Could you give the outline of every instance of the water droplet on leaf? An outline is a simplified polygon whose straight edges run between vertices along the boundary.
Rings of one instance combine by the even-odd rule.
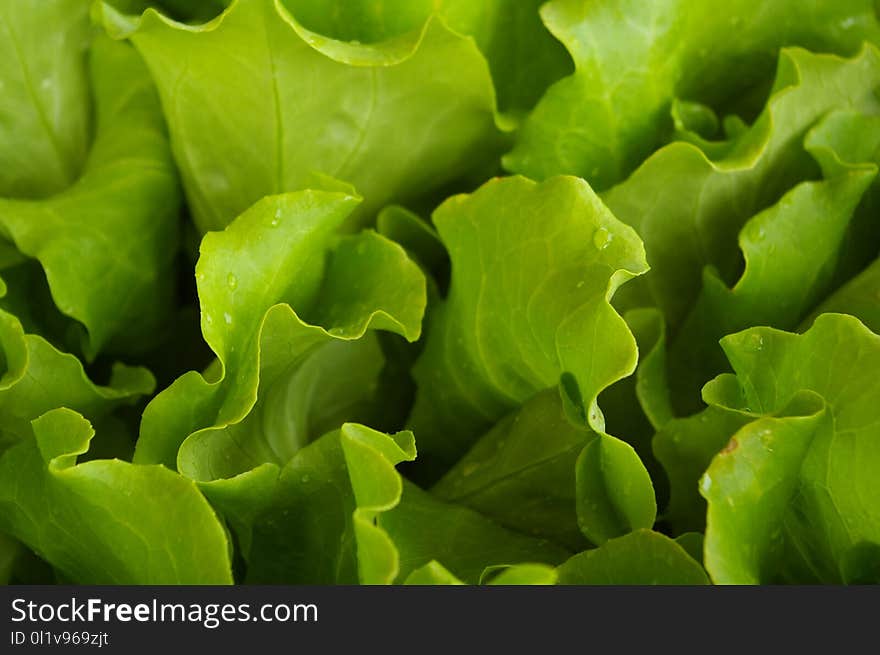
[[[599,227],[594,233],[593,238],[593,242],[596,248],[600,250],[603,250],[609,246],[613,239],[613,237],[609,231],[603,227]]]
[[[712,484],[712,478],[708,475],[704,475],[700,482],[700,488],[703,493],[707,493],[711,490]]]
[[[752,335],[749,341],[748,345],[748,349],[752,352],[758,352],[763,350],[764,344],[763,336],[757,333]]]

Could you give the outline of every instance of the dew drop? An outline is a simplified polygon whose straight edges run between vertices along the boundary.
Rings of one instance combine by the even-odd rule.
[[[748,350],[752,352],[759,352],[763,350],[764,344],[763,336],[757,333],[752,335],[747,345]]]
[[[232,317],[228,312],[224,312],[224,320],[227,325],[231,325],[232,323]]]
[[[282,210],[280,207],[275,210],[274,216],[270,223],[271,227],[276,227],[279,225],[282,214]]]
[[[578,282],[576,286],[578,289],[582,288],[585,284],[585,282],[586,281],[582,280]]]
[[[703,493],[707,493],[711,490],[712,484],[712,478],[707,474],[702,477],[700,484],[700,488]]]
[[[238,282],[237,277],[233,273],[229,273],[227,277],[227,284],[230,289],[236,289]]]
[[[609,246],[613,238],[613,237],[609,231],[603,227],[599,227],[593,234],[593,242],[596,248],[600,250],[603,250]]]
[[[308,474],[304,474],[301,478],[301,482],[304,483],[308,483],[310,479],[310,477]]]
[[[209,325],[213,323],[213,319],[211,315],[209,314],[205,314],[205,320],[206,324],[210,324]]]

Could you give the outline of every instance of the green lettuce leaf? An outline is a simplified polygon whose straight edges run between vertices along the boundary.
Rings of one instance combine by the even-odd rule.
[[[651,425],[655,428],[665,425],[674,415],[668,388],[666,382],[667,360],[666,343],[666,327],[662,315],[654,307],[628,311],[625,315],[625,319],[636,337],[639,346],[640,360],[634,381],[634,391],[640,405]]]
[[[538,10],[543,0],[379,0],[288,0],[284,3],[304,26],[323,35],[342,40],[374,43],[396,37],[420,27],[433,12],[442,18],[453,30],[472,37],[489,63],[501,110],[516,112],[531,109],[550,84],[570,72],[570,61],[564,49],[551,35],[541,22]]]
[[[715,344],[722,335],[750,325],[764,323],[786,328],[795,328],[804,312],[846,273],[845,269],[876,249],[876,236],[863,233],[860,222],[870,225],[877,185],[867,187],[875,178],[880,129],[877,116],[850,110],[831,112],[807,133],[804,146],[820,166],[826,181],[801,183],[785,195],[780,202],[752,218],[739,236],[747,267],[736,286],[729,290],[713,271],[706,271],[700,296],[672,345],[670,374],[655,371],[649,356],[641,362],[637,376],[654,379],[653,387],[663,390],[667,378],[681,398],[683,388],[693,398],[693,388],[725,367],[722,351]],[[714,407],[696,416],[653,425],[660,430],[653,445],[672,482],[672,496],[664,517],[675,530],[701,529],[705,521],[705,502],[697,494],[696,480],[734,432],[749,420],[749,413],[737,413],[725,408]],[[823,311],[848,311],[872,313],[871,268],[821,306],[804,324]],[[656,394],[640,394],[641,405],[647,410]],[[793,234],[797,234],[798,250],[790,249]],[[834,299],[853,297],[844,304]]]
[[[733,411],[725,407],[711,406],[696,415],[670,420],[654,435],[653,446],[657,459],[661,462],[668,477],[670,488],[669,500],[661,515],[675,535],[688,531],[701,531],[705,529],[707,504],[699,493],[698,482],[716,454],[724,447],[734,433],[754,418],[750,413]]]
[[[392,205],[382,209],[377,217],[376,230],[381,234],[403,246],[411,257],[421,265],[429,280],[434,282],[445,291],[448,286],[450,264],[448,254],[444,248],[443,244],[433,227],[412,211],[397,205]]]
[[[500,109],[518,115],[536,104],[550,85],[571,72],[572,62],[564,48],[550,33],[542,23],[538,11],[544,0],[445,0],[442,6],[441,14],[453,29],[472,36],[488,61],[492,73]]]
[[[661,143],[663,136],[671,130],[668,111],[675,97],[715,107],[734,105],[770,75],[778,47],[796,44],[819,51],[849,55],[857,51],[864,41],[880,42],[880,31],[871,0],[815,4],[786,0],[757,8],[751,0],[728,1],[721,12],[713,1],[659,0],[648,5],[630,0],[602,0],[586,3],[576,0],[554,0],[542,7],[542,16],[550,31],[566,46],[575,63],[575,73],[552,86],[526,122],[515,149],[504,159],[507,169],[538,179],[560,174],[581,175],[598,189],[605,189],[624,178]]]
[[[177,242],[177,217],[180,195],[158,101],[147,71],[134,49],[101,37],[92,44],[89,55],[89,70],[95,106],[95,136],[79,177],[50,197],[37,200],[0,198],[0,234],[26,256],[36,258],[43,266],[51,295],[59,311],[81,323],[87,331],[81,346],[87,360],[103,350],[130,353],[142,352],[152,346],[156,334],[168,318],[174,283],[172,264]],[[76,114],[78,107],[65,105],[63,113]]]
[[[700,490],[708,502],[705,554],[707,568],[716,583],[847,583],[880,581],[880,506],[876,503],[880,490],[875,473],[880,462],[876,370],[880,362],[880,338],[851,316],[825,313],[802,336],[765,328],[754,328],[725,338],[722,343],[737,374],[719,378],[706,388],[707,401],[737,401],[734,408],[760,415],[733,434],[727,445],[716,455],[701,481]],[[733,398],[732,388],[738,388],[740,399]]]
[[[724,159],[712,162],[697,146],[682,142],[670,144],[653,154],[628,180],[610,190],[603,198],[617,218],[634,227],[643,240],[652,271],[623,292],[639,295],[623,304],[642,305],[646,297],[661,308],[672,331],[676,331],[699,295],[704,267],[713,266],[720,281],[736,280],[742,266],[735,239],[750,217],[775,203],[795,185],[820,173],[813,157],[802,146],[808,131],[827,113],[838,108],[850,108],[860,113],[877,113],[880,106],[873,90],[880,84],[880,51],[868,45],[859,55],[851,59],[812,54],[799,49],[786,49],[781,52],[774,90],[762,114]]]
[[[0,7],[0,112],[0,197],[39,198],[65,190],[78,177],[86,159],[90,132],[90,104],[86,52],[90,38],[88,4],[85,0],[1,0]]]
[[[682,547],[693,559],[702,565],[703,561],[704,541],[704,535],[700,532],[692,531],[690,532],[685,532],[675,538],[676,543]]]
[[[403,583],[407,585],[461,585],[465,584],[436,561],[432,561],[412,571]]]
[[[373,344],[354,344],[371,329],[385,329],[417,340],[425,301],[425,278],[400,247],[373,232],[339,238],[335,232],[359,200],[340,192],[306,191],[264,198],[223,231],[205,236],[196,274],[202,308],[202,332],[219,361],[206,375],[189,372],[153,400],[146,410],[134,461],[164,463],[200,481],[231,477],[267,463],[284,466],[297,449],[332,425],[349,408],[375,396],[369,388],[357,389],[355,398],[349,394],[355,380],[337,381],[319,369],[322,361],[334,359],[378,370],[380,355]],[[319,393],[314,386],[324,380]]]
[[[671,393],[680,406],[687,404],[686,397],[695,398],[700,387],[705,381],[726,368],[723,353],[717,344],[721,337],[753,325],[765,325],[788,329],[796,327],[807,312],[833,288],[839,263],[845,261],[848,265],[876,252],[877,240],[873,235],[862,238],[860,246],[864,253],[846,252],[847,238],[856,226],[860,206],[877,175],[877,164],[871,161],[849,164],[855,154],[831,149],[844,139],[880,140],[880,116],[834,112],[809,132],[805,145],[823,169],[824,181],[801,183],[785,194],[778,203],[751,218],[740,233],[739,241],[745,262],[745,271],[731,289],[711,269],[704,271],[702,291],[672,343],[669,352]]]
[[[10,446],[30,437],[32,420],[55,408],[63,406],[77,411],[92,420],[98,420],[124,404],[129,404],[141,396],[151,393],[155,385],[152,375],[145,369],[117,364],[113,366],[108,387],[95,385],[87,376],[80,361],[73,355],[60,352],[40,336],[25,333],[20,322],[12,315],[0,309],[0,359],[3,365],[0,380],[0,453]]]
[[[72,581],[99,584],[231,584],[230,555],[225,530],[194,483],[160,466],[139,466],[116,460],[98,460],[76,464],[77,456],[87,452],[93,433],[90,423],[72,410],[56,409],[33,421],[33,435],[5,452],[0,459],[0,529],[23,541]]]
[[[582,531],[593,543],[600,544],[638,529],[649,529],[654,525],[657,507],[652,481],[646,468],[632,447],[628,444],[607,434],[600,434],[585,446],[578,458],[576,472],[577,508],[578,522]]]
[[[181,25],[149,9],[139,19],[125,16],[104,3],[96,11],[111,35],[130,38],[146,61],[159,88],[175,155],[195,222],[202,231],[222,228],[262,196],[311,187],[316,172],[352,183],[365,198],[362,208],[348,220],[351,227],[364,222],[386,203],[421,197],[458,177],[496,151],[499,136],[494,119],[495,100],[488,66],[473,41],[449,30],[440,19],[429,19],[417,30],[377,44],[358,44],[334,40],[302,27],[279,0],[235,0],[220,17],[200,26]]]
[[[846,313],[855,316],[875,333],[880,333],[880,272],[880,259],[877,259],[861,272],[839,289],[818,307],[816,311],[804,321],[806,326],[810,326],[815,318],[823,313]]]
[[[538,564],[519,564],[507,567],[500,567],[500,572],[490,579],[488,584],[493,586],[516,585],[551,585],[556,583],[557,579],[556,570],[549,566]],[[460,585],[465,584],[436,561],[432,561],[413,571],[403,583],[409,585]]]
[[[424,350],[413,371],[419,388],[410,422],[432,475],[461,456],[479,435],[534,394],[561,382],[582,423],[604,433],[603,421],[595,399],[602,389],[633,371],[636,357],[635,342],[622,319],[610,306],[609,299],[623,282],[647,270],[641,243],[631,229],[617,221],[581,179],[558,177],[539,185],[520,177],[492,180],[470,196],[453,196],[434,213],[433,220],[452,260],[452,277],[448,297],[430,313]]]
[[[636,339],[639,355],[639,361],[636,373],[615,383],[603,391],[598,400],[605,417],[607,432],[618,435],[635,450],[650,475],[657,504],[664,505],[668,502],[669,492],[666,471],[654,454],[653,445],[654,432],[675,416],[671,404],[667,371],[666,330],[662,314],[655,308],[646,307],[625,312],[624,319]]]
[[[416,454],[412,433],[404,432],[389,436],[356,424],[345,424],[341,429],[326,435],[299,451],[280,472],[270,493],[259,499],[262,506],[250,506],[251,516],[244,517],[251,534],[245,555],[248,561],[247,582],[282,582],[302,584],[387,584],[393,582],[399,571],[399,559],[395,545],[376,521],[377,515],[392,509],[401,501],[402,479],[393,467],[400,462],[413,460]],[[220,486],[218,498],[232,490],[232,484]]]
[[[461,458],[433,488],[432,492],[443,499],[468,506],[511,529],[551,540],[573,550],[582,550],[590,542],[598,544],[638,528],[649,528],[654,524],[656,505],[651,480],[639,458],[628,444],[605,434],[598,434],[581,425],[574,425],[565,414],[559,388],[551,388],[528,400],[521,408],[502,419]]]
[[[573,556],[558,568],[559,584],[575,585],[708,585],[708,579],[701,565],[691,557],[683,547],[664,535],[642,529],[609,541],[597,549],[585,551]]]
[[[389,583],[396,575],[393,545],[370,527],[385,498],[399,496],[400,481],[392,466],[415,456],[411,434],[392,438],[364,427],[337,427],[356,418],[388,422],[393,413],[383,380],[386,361],[373,329],[389,330],[412,341],[419,337],[426,298],[425,277],[401,247],[372,231],[342,237],[336,232],[360,199],[342,192],[305,191],[264,198],[221,232],[205,235],[196,269],[204,337],[218,359],[204,374],[187,373],[154,399],[145,412],[134,461],[163,463],[200,482],[200,488],[233,526],[247,566],[246,580],[300,582],[369,580]],[[368,555],[359,567],[354,556],[355,534]],[[360,479],[375,472],[378,460],[387,482]],[[343,523],[350,534],[345,545],[335,531]],[[303,523],[297,528],[284,517],[298,515]],[[327,539],[340,544],[340,551],[327,551]],[[329,514],[339,508],[340,521],[330,521]],[[321,527],[314,517],[326,517],[326,525]],[[346,462],[358,452],[356,465]],[[345,484],[352,489],[338,497]],[[329,429],[336,430],[310,444]]]
[[[487,568],[527,561],[544,561],[553,565],[567,556],[565,551],[549,543],[513,533],[464,508],[443,503],[403,479],[394,466],[416,457],[412,433],[404,432],[389,436],[360,425],[345,424],[341,429],[325,435],[297,452],[279,474],[266,467],[260,472],[262,488],[241,479],[201,485],[243,530],[248,582],[310,584],[385,584],[411,578],[414,571],[436,560],[441,568],[416,575],[437,575],[448,568],[449,575],[476,584]]]
[[[566,417],[558,388],[554,387],[537,394],[522,406],[496,423],[431,489],[433,494],[446,501],[466,506],[505,526],[523,533],[546,538],[574,550],[581,550],[588,546],[577,522],[576,497],[576,463],[586,444],[597,437],[585,426],[577,426]]]
[[[552,567],[546,565],[525,563],[504,567],[495,567],[501,572],[491,571],[494,575],[487,584],[494,586],[529,585],[551,585],[556,584],[558,577],[557,571]]]
[[[230,4],[230,0],[113,0],[112,4],[114,8],[125,13],[141,13],[147,9],[152,7],[177,20],[185,22],[204,22],[216,17]]]
[[[625,315],[640,345],[641,358],[635,380],[613,386],[600,398],[611,430],[626,435],[638,446],[658,429],[652,445],[669,479],[672,492],[662,517],[675,533],[704,529],[706,505],[698,493],[697,480],[730,437],[754,416],[715,406],[694,416],[673,420],[672,400],[678,412],[689,412],[700,406],[697,388],[728,365],[717,339],[731,332],[760,323],[793,330],[820,299],[878,251],[878,240],[873,229],[877,193],[876,172],[880,135],[874,89],[878,83],[877,51],[869,48],[852,61],[783,50],[777,86],[764,113],[752,128],[737,127],[719,161],[708,167],[704,143],[675,143],[657,152],[632,178],[606,194],[609,205],[623,217],[638,221],[653,268],[648,275],[623,289],[620,305],[659,304],[674,327],[669,345],[663,335],[665,320],[653,309],[634,310]],[[852,296],[851,311],[872,315],[871,268],[832,298]],[[713,174],[691,187],[691,173],[674,168],[689,153]],[[738,230],[745,267],[731,259],[730,237],[720,238],[729,229]],[[821,311],[850,311],[847,306],[827,301],[802,324],[808,326]],[[676,224],[693,231],[693,239],[674,239]],[[729,287],[727,280],[739,274],[738,283]],[[694,252],[695,263],[688,263],[688,251]],[[650,469],[652,459],[639,450]],[[643,412],[631,411],[637,400]]]
[[[699,144],[677,142],[658,151],[630,179],[605,194],[609,207],[627,222],[631,220],[644,239],[652,271],[623,288],[614,301],[620,307],[660,305],[665,316],[658,316],[653,308],[625,313],[643,353],[636,377],[610,388],[600,399],[612,432],[627,435],[657,481],[661,478],[645,448],[654,432],[675,416],[700,409],[699,386],[728,367],[717,339],[727,334],[759,323],[792,330],[821,298],[875,256],[880,243],[872,226],[877,200],[878,105],[872,89],[880,82],[877,51],[870,47],[851,61],[789,49],[782,52],[776,88],[764,112],[752,128],[739,127],[719,162],[710,160]],[[672,520],[681,527],[698,527],[701,501],[680,469],[675,472]],[[674,449],[665,448],[663,468],[676,467]],[[685,467],[691,475],[695,464],[718,449],[713,445]],[[669,432],[701,430],[696,423],[673,427]],[[734,234],[738,233],[742,256],[736,257]],[[797,250],[792,250],[792,234],[797,234]],[[642,411],[632,411],[637,399]],[[670,337],[656,336],[668,329]]]
[[[400,558],[400,575],[405,580],[415,570],[435,560],[439,562],[458,578],[468,584],[476,584],[482,580],[487,569],[527,562],[557,565],[570,556],[570,551],[547,540],[531,537],[503,528],[480,514],[463,506],[444,502],[411,483],[404,481],[404,492],[399,505],[378,517],[378,524],[394,542]]]

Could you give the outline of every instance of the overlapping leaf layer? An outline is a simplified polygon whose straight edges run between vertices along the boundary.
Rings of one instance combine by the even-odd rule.
[[[880,25],[871,0],[816,2],[565,0],[0,0],[0,581],[110,584],[844,584],[880,582]]]

